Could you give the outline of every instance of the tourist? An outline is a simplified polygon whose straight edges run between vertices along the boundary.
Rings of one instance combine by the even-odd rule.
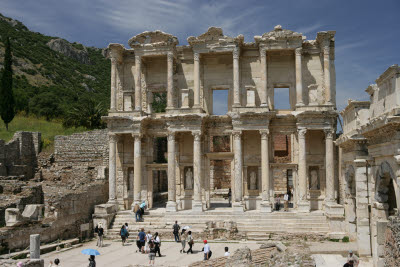
[[[230,256],[230,252],[228,250],[230,249],[227,247],[225,247],[225,251],[224,256]]]
[[[145,252],[145,253],[149,253],[149,245],[152,241],[152,236],[150,230],[149,230],[146,235]]]
[[[138,234],[136,242],[138,250],[136,250],[136,254],[139,250],[140,252],[142,248],[140,240],[138,236],[139,236],[140,230],[139,228],[138,233]]]
[[[288,209],[288,205],[289,197],[288,193],[285,193],[284,198],[284,211],[286,211],[287,213]]]
[[[17,267],[23,267],[23,263],[21,261],[17,263]]]
[[[177,222],[176,220],[175,223],[173,226],[173,233],[175,238],[175,242],[180,242],[179,237],[179,233],[180,227]]]
[[[51,267],[56,266],[60,267],[59,263],[60,265],[60,261],[57,257],[54,261],[54,266],[52,261],[51,260],[49,266],[47,267]]]
[[[278,211],[280,210],[280,198],[278,195],[275,200],[275,210]]]
[[[137,238],[140,242],[141,252],[144,253],[145,253],[144,248],[145,248],[146,236],[145,231],[144,233],[144,228],[141,228],[141,230],[138,235]]]
[[[140,211],[141,211],[139,206],[140,205],[136,204],[134,206],[133,212],[134,210],[136,222],[140,221]]]
[[[180,253],[183,253],[181,252],[185,253],[186,240],[187,236],[186,229],[182,229],[181,235],[180,238],[182,246],[182,250],[181,248]]]
[[[159,252],[158,253],[159,257],[163,257],[162,256],[160,251],[161,241],[158,235],[158,232],[156,232],[153,238],[153,240],[155,247],[155,253]]]
[[[120,234],[122,241],[122,242],[123,247],[126,241],[127,235],[127,231],[125,227],[125,225],[122,225],[121,229],[120,230]]]
[[[202,249],[204,253],[204,260],[209,260],[209,257],[210,259],[212,253],[210,249],[210,247],[207,241],[208,240],[205,240],[203,241],[204,245],[203,249]]]
[[[231,201],[232,193],[231,188],[229,188],[228,195],[228,202],[230,208],[231,206]]]
[[[94,257],[94,255],[90,255],[89,262],[89,263],[88,267],[96,267],[95,255]]]
[[[154,242],[150,241],[149,244],[149,265],[153,265],[154,266],[155,257],[156,253],[155,246]]]
[[[103,223],[99,223],[96,227],[95,231],[97,234],[97,245],[98,247],[102,247],[103,246],[104,230],[102,224]]]
[[[346,265],[345,263],[344,267],[354,267],[352,266],[357,267],[359,264],[359,260],[357,256],[355,255],[354,254],[352,250],[350,250],[348,255]]]
[[[194,241],[192,235],[191,236],[192,232],[190,231],[188,231],[187,239],[186,239],[189,246],[189,250],[187,252],[188,255],[190,251],[193,255],[192,247],[194,243]]]
[[[289,208],[293,208],[293,198],[294,194],[293,196],[294,191],[292,186],[290,186],[289,189]]]

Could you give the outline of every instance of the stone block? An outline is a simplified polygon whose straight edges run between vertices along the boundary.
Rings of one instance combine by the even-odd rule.
[[[96,179],[101,180],[105,180],[107,179],[108,169],[106,166],[98,166],[97,169],[97,175]]]
[[[176,212],[177,210],[177,203],[172,201],[168,201],[166,207],[166,212]]]
[[[247,98],[247,102],[246,107],[254,107],[256,106],[255,99],[255,88],[253,87],[249,88],[246,88]]]
[[[262,202],[260,205],[260,212],[263,213],[271,213],[272,211],[271,204],[268,202]]]
[[[192,208],[192,212],[196,213],[198,212],[202,213],[200,212],[203,212],[203,204],[201,202],[193,201]]]
[[[28,220],[35,220],[35,221],[43,219],[44,215],[44,205],[42,204],[29,204],[31,205],[26,205],[24,210],[22,214],[23,217]]]
[[[241,203],[236,202],[232,203],[233,214],[234,213],[243,213],[244,211],[244,205]]]
[[[95,214],[109,214],[116,213],[118,209],[118,206],[114,204],[100,204],[95,206]]]
[[[5,214],[6,226],[15,226],[20,224],[24,222],[24,219],[21,214],[19,209],[15,208],[8,208],[7,210],[6,208]]]
[[[377,243],[380,245],[384,245],[385,241],[385,234],[388,222],[389,221],[378,221],[376,222],[377,230]]]
[[[298,212],[303,213],[310,212],[310,203],[307,201],[303,201],[299,203],[298,206]]]
[[[181,108],[189,108],[190,100],[190,90],[188,89],[181,89]]]

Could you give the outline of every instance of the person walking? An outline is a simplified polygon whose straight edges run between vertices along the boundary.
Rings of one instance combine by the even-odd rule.
[[[181,235],[180,238],[182,246],[182,250],[181,248],[180,253],[183,253],[181,252],[185,253],[186,240],[187,236],[186,229],[182,229]]]
[[[149,246],[150,242],[151,244],[153,240],[152,241],[152,236],[150,230],[149,230],[146,235],[145,251],[145,253],[149,253],[150,248]]]
[[[192,235],[192,232],[190,231],[189,230],[187,236],[186,240],[189,246],[189,250],[187,250],[187,254],[189,254],[190,251],[193,255],[193,253],[192,249],[194,242]]]
[[[204,255],[204,260],[209,260],[209,259],[211,256],[211,252],[210,247],[207,241],[208,240],[205,240],[203,241],[204,245],[203,249]]]
[[[231,206],[231,201],[232,193],[231,188],[229,188],[228,195],[228,204],[230,208]]]
[[[94,257],[94,255],[90,255],[89,262],[89,263],[88,267],[96,267],[95,255]]]
[[[47,267],[60,267],[61,265],[60,266],[60,261],[57,257],[54,261],[54,266],[52,261],[51,260],[49,266]]]
[[[161,242],[160,238],[159,237],[158,232],[156,232],[153,238],[153,240],[155,247],[155,255],[158,251],[158,256],[161,257],[162,257],[160,250]]]
[[[285,193],[284,198],[284,211],[286,212],[288,211],[289,197],[288,193]]]
[[[97,234],[97,245],[98,247],[102,247],[103,246],[104,230],[102,224],[103,223],[99,223],[96,227],[95,231]]]
[[[123,247],[126,241],[127,235],[127,231],[125,227],[125,225],[122,225],[121,229],[120,230],[120,234],[122,241],[122,242]]]
[[[136,204],[135,203],[134,208],[133,210],[135,214],[135,218],[136,222],[140,221],[140,211],[141,211],[139,206],[140,205]]]
[[[175,240],[175,242],[180,242],[179,237],[179,233],[180,227],[177,222],[176,220],[175,223],[173,226],[173,232]]]
[[[155,245],[153,241],[150,241],[149,244],[149,265],[150,265],[154,266],[156,252],[155,247]]]
[[[139,240],[141,248],[141,252],[144,253],[145,253],[144,248],[145,248],[146,236],[145,231],[144,233],[144,228],[141,228],[141,230],[138,235],[137,239]]]

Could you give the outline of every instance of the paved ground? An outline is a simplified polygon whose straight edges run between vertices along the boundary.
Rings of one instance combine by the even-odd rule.
[[[344,265],[346,262],[346,258],[340,255],[334,254],[314,254],[316,255],[312,255],[316,263],[316,267],[331,267],[335,266],[339,267]],[[361,259],[360,263],[358,267],[372,267],[373,265],[372,261],[371,259],[367,260],[368,259]]]
[[[148,255],[141,254],[135,252],[137,248],[135,243],[130,243],[123,247],[120,242],[110,241],[105,241],[105,247],[99,248],[98,251],[102,254],[96,258],[97,267],[122,267],[132,265],[148,265],[149,262]],[[156,257],[155,262],[155,266],[186,266],[192,263],[203,259],[203,254],[201,250],[203,245],[198,242],[194,243],[194,254],[180,254],[181,245],[174,242],[162,242],[161,250],[162,258]],[[81,247],[62,252],[54,252],[42,255],[41,258],[45,259],[45,266],[48,266],[50,260],[54,260],[55,258],[59,258],[63,267],[73,267],[88,266],[88,256],[81,254],[81,250],[88,248],[92,248],[97,249],[95,240],[90,242],[86,243]],[[224,247],[228,246],[231,252],[234,252],[237,248],[247,246],[251,249],[258,249],[261,245],[253,242],[228,243],[210,243],[211,250],[213,251],[213,258],[223,256],[224,252]]]

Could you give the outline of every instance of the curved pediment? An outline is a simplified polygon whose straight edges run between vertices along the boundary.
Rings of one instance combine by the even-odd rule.
[[[131,38],[128,42],[129,46],[133,48],[143,46],[175,46],[179,44],[177,37],[174,36],[170,34],[158,30],[156,31],[146,31]]]
[[[198,43],[209,43],[213,42],[226,43],[243,43],[244,38],[243,35],[239,35],[236,37],[229,37],[224,35],[223,32],[222,28],[216,27],[210,27],[206,32],[196,37],[192,36],[188,37],[187,42],[191,45]]]
[[[283,29],[281,25],[274,26],[274,30],[263,34],[262,36],[256,36],[255,38],[256,42],[259,41],[276,40],[280,40],[295,39],[302,40],[302,34],[290,30],[284,29]]]

